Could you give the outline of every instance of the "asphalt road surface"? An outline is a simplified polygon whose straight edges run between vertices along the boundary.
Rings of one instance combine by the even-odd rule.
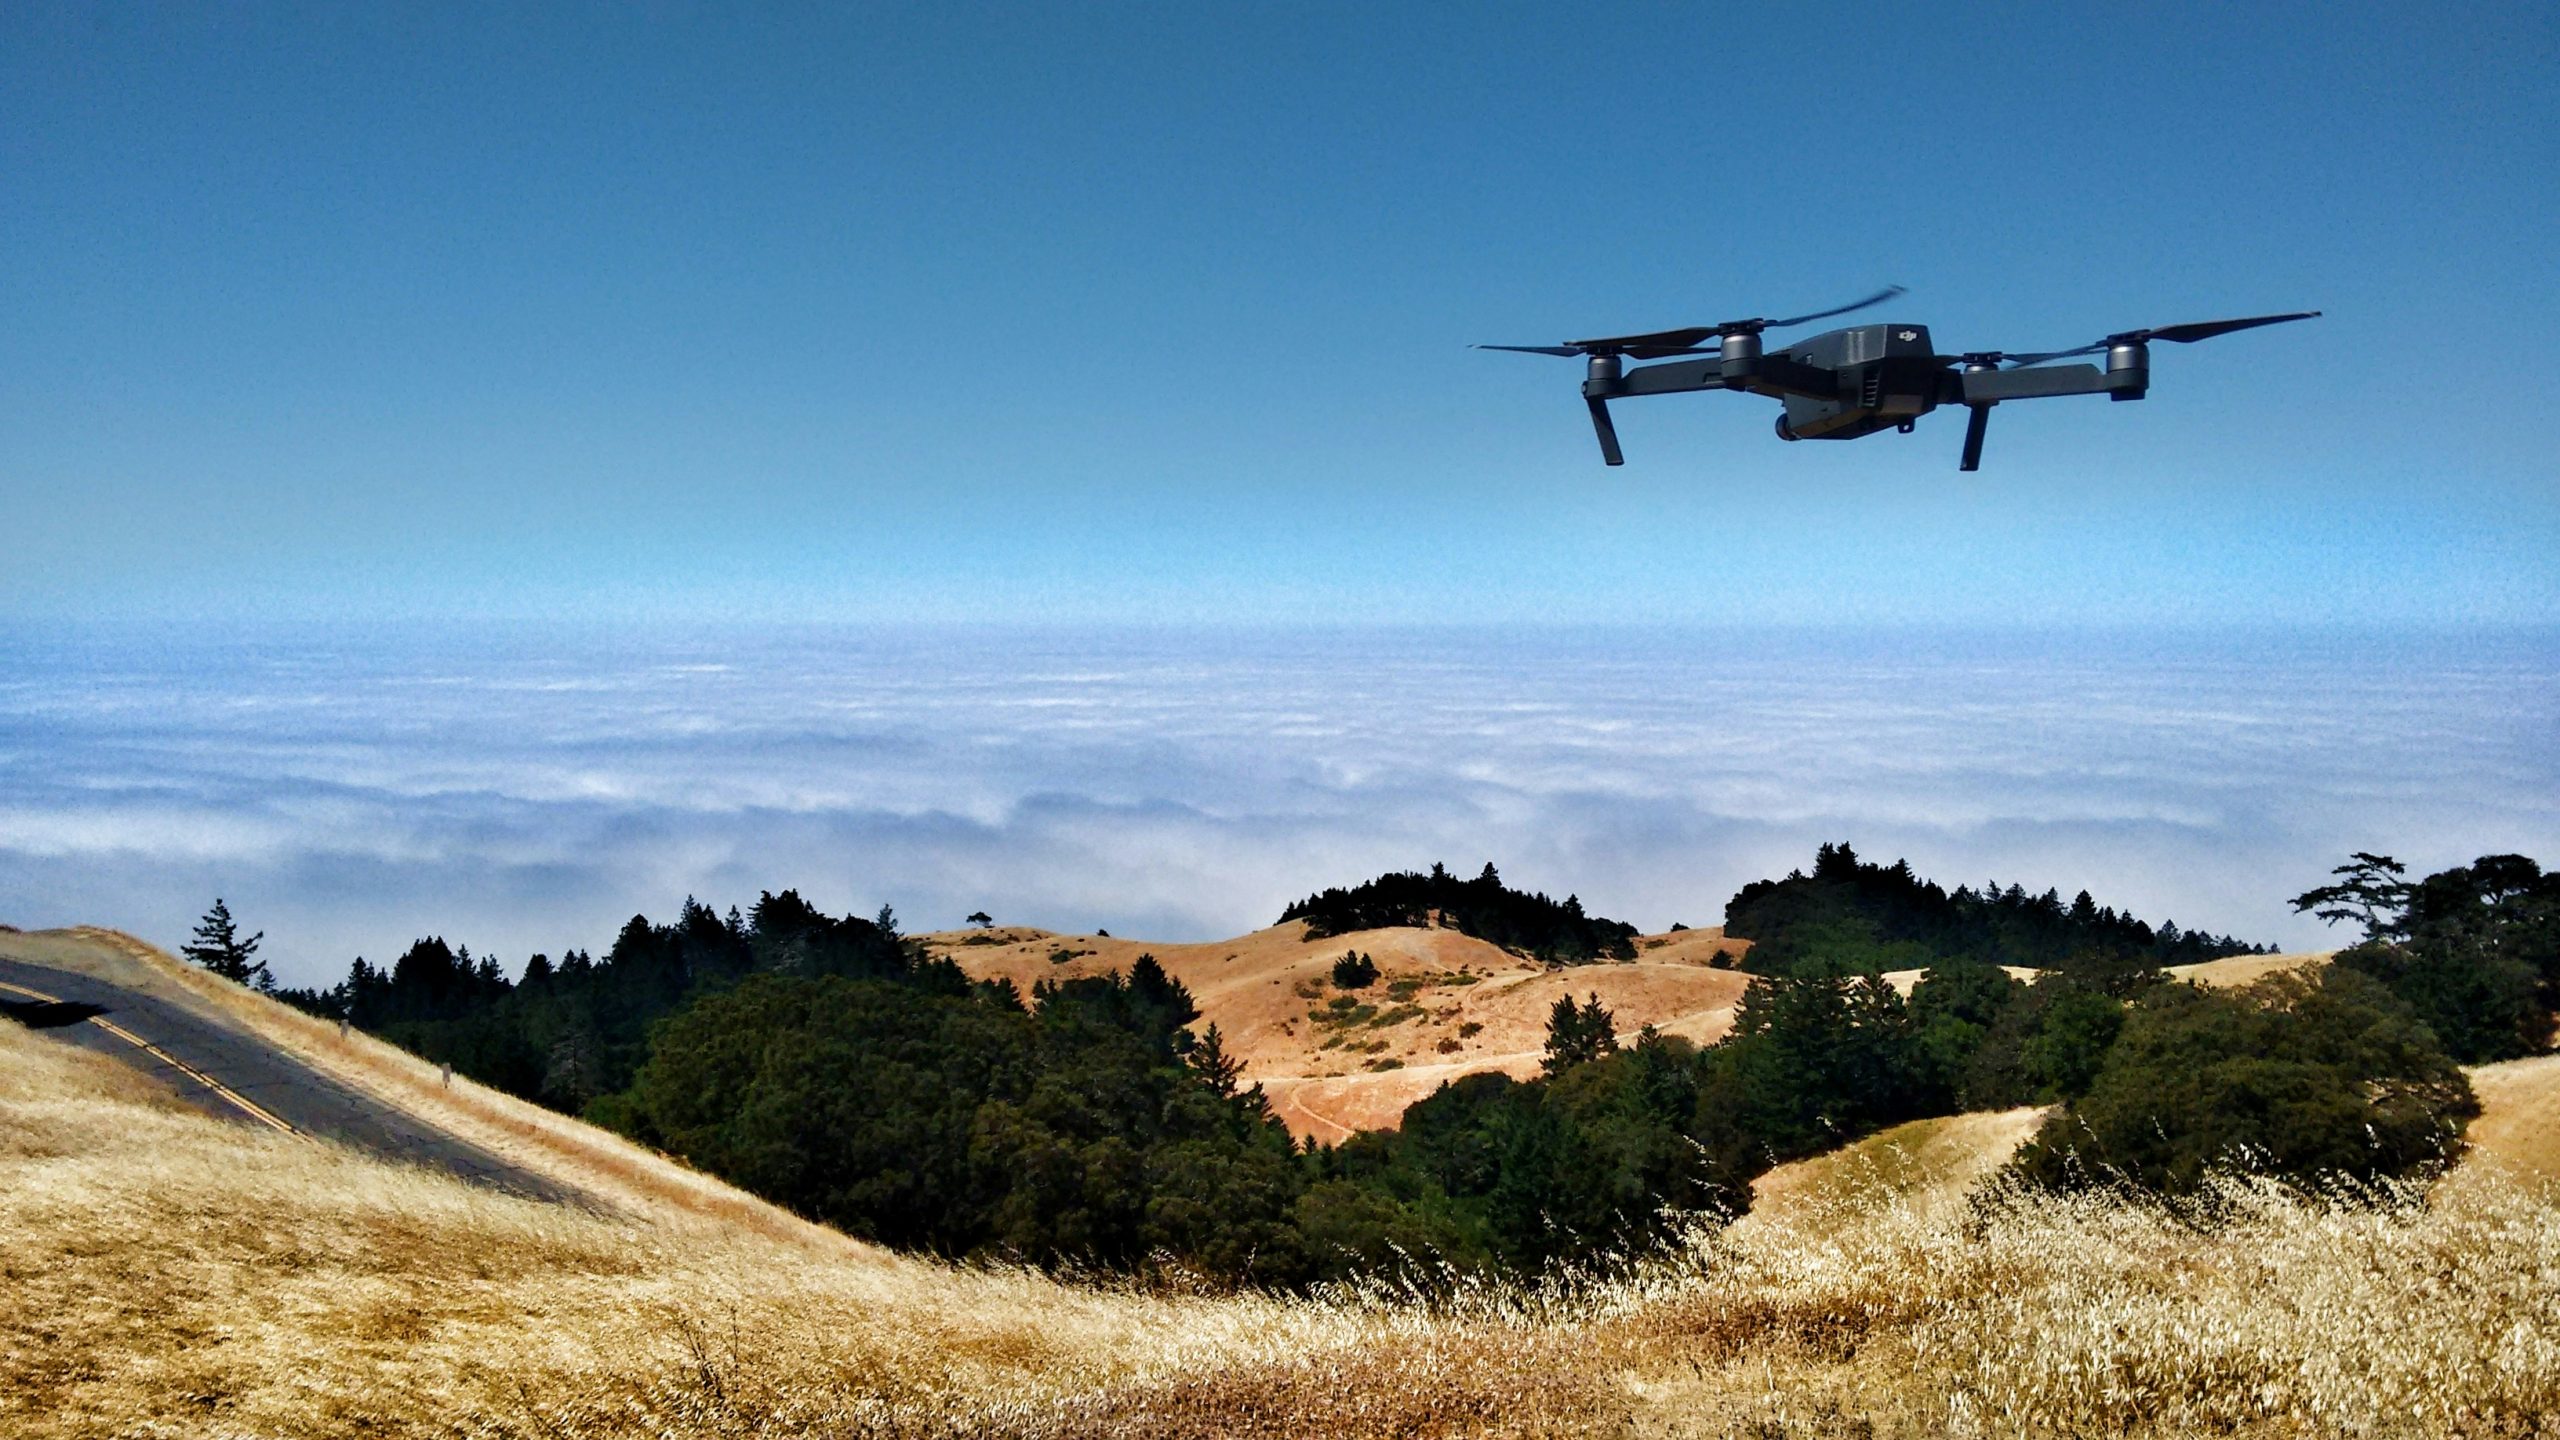
[[[0,955],[0,996],[91,1002],[108,1012],[84,1023],[48,1030],[44,1034],[115,1058],[167,1084],[188,1104],[225,1120],[339,1141],[391,1159],[443,1169],[473,1182],[540,1199],[570,1202],[584,1198],[316,1071],[243,1030],[209,1019],[147,994],[89,976]]]

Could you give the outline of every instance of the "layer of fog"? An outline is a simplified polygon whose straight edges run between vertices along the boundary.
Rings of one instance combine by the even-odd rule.
[[[1817,842],[1840,839],[1943,880],[2080,888],[2150,918],[2299,947],[2328,934],[2284,903],[2354,849],[2380,849],[2426,867],[2509,849],[2560,862],[2560,649],[2549,635],[2074,634],[1341,631],[610,633],[547,628],[432,634],[308,630],[14,637],[0,652],[0,922],[108,924],[174,945],[217,893],[254,929],[285,980],[310,984],[435,933],[519,963],[532,950],[601,949],[631,913],[665,917],[689,894],[724,908],[788,886],[839,912],[893,906],[908,929],[949,927],[980,908],[1006,921],[1170,939],[1211,938],[1269,924],[1291,898],[1391,867],[1498,864],[1506,877],[1652,929],[1713,922],[1738,884],[1805,864]]]

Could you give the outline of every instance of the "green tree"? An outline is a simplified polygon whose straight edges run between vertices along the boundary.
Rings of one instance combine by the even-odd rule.
[[[182,947],[182,953],[199,965],[227,979],[269,990],[274,986],[266,965],[253,959],[263,937],[263,931],[242,939],[224,900],[219,897],[194,930],[195,942]]]
[[[1946,958],[1929,967],[1913,990],[1909,1006],[1915,1082],[1926,1092],[1929,1109],[1963,1109],[1966,1075],[1987,1038],[2026,988],[1998,967],[1967,956]]]
[[[1546,1074],[1555,1075],[1618,1050],[1612,1014],[1602,1006],[1593,992],[1585,1005],[1577,1005],[1569,995],[1560,996],[1552,1008],[1542,1064]]]
[[[1212,1022],[1185,1057],[1185,1062],[1213,1092],[1222,1098],[1234,1098],[1238,1093],[1242,1063],[1228,1055],[1219,1026]]]
[[[2478,1105],[2466,1078],[2408,1007],[2382,985],[2353,970],[2332,967],[2316,976],[2277,974],[2237,993],[2184,985],[2158,987],[2137,1001],[2087,1093],[2048,1121],[2017,1162],[2025,1174],[2064,1188],[2113,1176],[2164,1193],[2193,1191],[2218,1164],[2246,1163],[2280,1176],[2311,1182],[2335,1173],[2361,1178],[2422,1172],[2450,1161]]]
[[[2309,911],[2326,922],[2356,921],[2362,925],[2367,941],[2389,941],[2405,934],[2405,919],[2412,887],[2401,879],[2406,867],[2388,855],[2353,851],[2349,863],[2334,868],[2331,874],[2339,878],[2332,884],[2303,893],[2292,902],[2296,912]]]
[[[2548,1042],[2555,1003],[2560,1003],[2560,878],[2544,874],[2535,862],[2520,855],[2493,855],[2410,882],[2399,880],[2403,868],[2389,857],[2360,853],[2335,872],[2347,878],[2297,897],[2293,905],[2333,922],[2352,920],[2362,925],[2366,940],[2339,953],[2336,963],[2378,979],[2411,1006],[2456,1060],[2482,1064],[2532,1054]]]
[[[1331,966],[1330,977],[1335,987],[1346,990],[1362,989],[1376,982],[1380,973],[1373,959],[1368,955],[1355,951],[1349,951],[1335,960]]]

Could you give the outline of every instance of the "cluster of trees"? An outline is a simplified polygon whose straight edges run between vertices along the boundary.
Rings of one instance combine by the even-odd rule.
[[[1281,915],[1280,922],[1305,921],[1309,938],[1324,938],[1375,928],[1443,926],[1551,965],[1633,959],[1636,929],[1628,923],[1586,914],[1577,895],[1558,903],[1542,893],[1521,892],[1505,886],[1491,862],[1472,880],[1461,881],[1437,863],[1429,872],[1391,872],[1349,888],[1332,887],[1291,905]]]
[[[287,990],[280,997],[314,1013],[340,1018],[500,1089],[576,1114],[629,1086],[647,1054],[650,1027],[698,995],[730,987],[754,972],[901,979],[917,970],[921,955],[897,933],[894,916],[885,909],[873,920],[827,917],[792,891],[761,895],[748,916],[732,908],[725,917],[688,898],[671,925],[633,916],[600,960],[574,949],[555,963],[547,954],[532,955],[519,979],[510,980],[493,955],[478,957],[438,936],[419,940],[386,968],[355,959],[345,980],[326,990]]]
[[[1242,1090],[1215,1028],[1194,1040],[1192,998],[1148,956],[1123,975],[1040,982],[1027,1004],[1007,983],[972,983],[947,961],[926,960],[898,979],[765,973],[700,998],[662,1023],[629,1091],[595,1108],[599,1117],[802,1213],[885,1243],[955,1256],[997,1256],[1133,1270],[1157,1256],[1223,1280],[1290,1284],[1314,1274],[1295,1229],[1300,1156],[1257,1089]]]
[[[2549,1045],[2560,1004],[2560,872],[2546,874],[2527,856],[2493,855],[2409,883],[2404,866],[2389,856],[2359,852],[2334,872],[2336,882],[2296,897],[2295,908],[2329,920],[2359,923],[2364,940],[2337,955],[2337,964],[2371,976],[2408,1004],[2458,1061],[2490,1063],[2534,1053]]]
[[[2266,1173],[2310,1182],[2341,1174],[2359,1179],[2419,1173],[2453,1159],[2478,1103],[2463,1072],[2407,1004],[2358,970],[2333,965],[2314,975],[2279,973],[2237,992],[2181,985],[2154,986],[2135,1000],[2087,1089],[2047,1121],[2018,1161],[2028,1175],[2057,1187],[2119,1182],[2170,1193],[2194,1190],[2213,1168],[2238,1161]]]
[[[1329,973],[1332,984],[1338,989],[1347,991],[1363,989],[1375,983],[1381,975],[1373,957],[1356,950],[1349,950],[1332,962]]]
[[[1762,974],[1792,974],[1811,966],[1839,975],[1924,967],[1936,959],[1961,956],[2006,966],[2084,971],[2153,969],[2252,952],[2258,948],[2226,937],[2180,930],[2173,921],[2153,926],[2095,902],[2085,889],[2066,903],[2054,889],[2033,896],[2017,885],[1949,890],[1917,877],[1903,860],[1886,867],[1864,863],[1846,843],[1820,846],[1812,873],[1792,872],[1783,879],[1745,885],[1725,907],[1725,931],[1754,942],[1743,968]]]
[[[1827,846],[1809,875],[1747,889],[1727,915],[1779,916],[1791,963],[1753,981],[1728,1039],[1705,1048],[1646,1029],[1626,1038],[1596,996],[1555,1003],[1541,1074],[1467,1076],[1409,1108],[1399,1129],[1298,1148],[1181,987],[1149,956],[1123,974],[1013,986],[979,981],[898,934],[893,916],[829,918],[787,891],[723,916],[689,900],[672,925],[633,918],[601,960],[535,957],[520,980],[440,939],[421,940],[386,970],[358,961],[340,986],[285,997],[383,1034],[484,1081],[603,1122],[851,1233],[937,1253],[1128,1269],[1167,1265],[1228,1281],[1292,1286],[1421,1258],[1438,1274],[1640,1251],[1698,1209],[1740,1210],[1762,1171],[1909,1119],[2030,1103],[2060,1106],[2019,1164],[2056,1186],[2114,1178],[2175,1191],[2238,1151],[2288,1176],[2405,1174],[2449,1157],[2476,1105],[2456,1062],[2512,1054],[2547,1040],[2560,983],[2560,882],[2517,857],[2494,857],[2411,884],[2386,857],[2364,856],[2300,905],[2364,922],[2369,938],[2326,970],[2223,993],[2170,982],[2161,962],[2248,947],[2146,927],[2105,909],[1938,888]],[[1557,938],[1580,908],[1505,892],[1490,868],[1477,882],[1395,875],[1292,907],[1365,926],[1435,917]],[[1880,972],[1914,958],[1924,973],[1906,998]],[[1346,952],[1338,981],[1375,980],[1373,960]],[[1998,964],[2062,955],[2030,984]],[[1457,892],[1478,907],[1394,908]]]

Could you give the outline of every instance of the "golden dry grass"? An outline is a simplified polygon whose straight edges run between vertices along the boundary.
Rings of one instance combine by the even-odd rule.
[[[1752,1209],[1737,1223],[1737,1236],[1773,1225],[1793,1225],[1806,1216],[1835,1227],[1864,1211],[1898,1207],[1935,1214],[1962,1203],[2030,1138],[2049,1112],[2044,1106],[1921,1119],[1896,1126],[1832,1152],[1775,1168],[1753,1182]]]
[[[2258,955],[2240,955],[2168,968],[2172,977],[2190,981],[2208,988],[2233,989],[2245,987],[2271,974],[2327,964],[2335,951]]]
[[[2560,1055],[2546,1055],[2471,1068],[2469,1074],[2483,1109],[2465,1136],[2473,1151],[2473,1168],[2507,1171],[2525,1183],[2560,1183]]]
[[[1888,1142],[1887,1183],[1867,1190],[1841,1162],[1748,1228],[1699,1232],[1679,1254],[1606,1281],[1540,1287],[1477,1285],[1429,1305],[1382,1291],[1301,1299],[1152,1293],[926,1263],[710,1207],[639,1205],[607,1214],[541,1204],[181,1110],[122,1068],[47,1038],[0,1026],[0,1433],[36,1440],[105,1435],[824,1436],[1613,1435],[2413,1435],[2546,1433],[2560,1406],[2560,1199],[2489,1173],[2428,1203],[2346,1210],[2234,1184],[2216,1230],[2100,1196],[2066,1200],[1997,1191],[1972,1205],[1951,1202],[2015,1128],[2014,1117],[1972,1117]]]
[[[1725,1035],[1748,977],[1707,964],[1719,947],[1739,953],[1749,946],[1714,929],[1639,938],[1636,962],[1554,970],[1453,930],[1400,926],[1310,941],[1301,922],[1290,922],[1218,942],[1168,943],[1012,927],[936,933],[919,938],[977,978],[1005,978],[1027,992],[1038,981],[1124,971],[1140,954],[1151,954],[1194,995],[1205,1023],[1215,1023],[1247,1081],[1264,1084],[1279,1117],[1298,1135],[1333,1142],[1361,1129],[1394,1129],[1405,1108],[1451,1078],[1490,1070],[1525,1077],[1539,1072],[1552,1004],[1561,996],[1597,995],[1627,1035],[1648,1024],[1704,1045]],[[1376,960],[1381,980],[1355,998],[1402,1017],[1386,1025],[1345,1030],[1320,1024],[1309,1014],[1339,993],[1326,983],[1334,959],[1355,948]]]

